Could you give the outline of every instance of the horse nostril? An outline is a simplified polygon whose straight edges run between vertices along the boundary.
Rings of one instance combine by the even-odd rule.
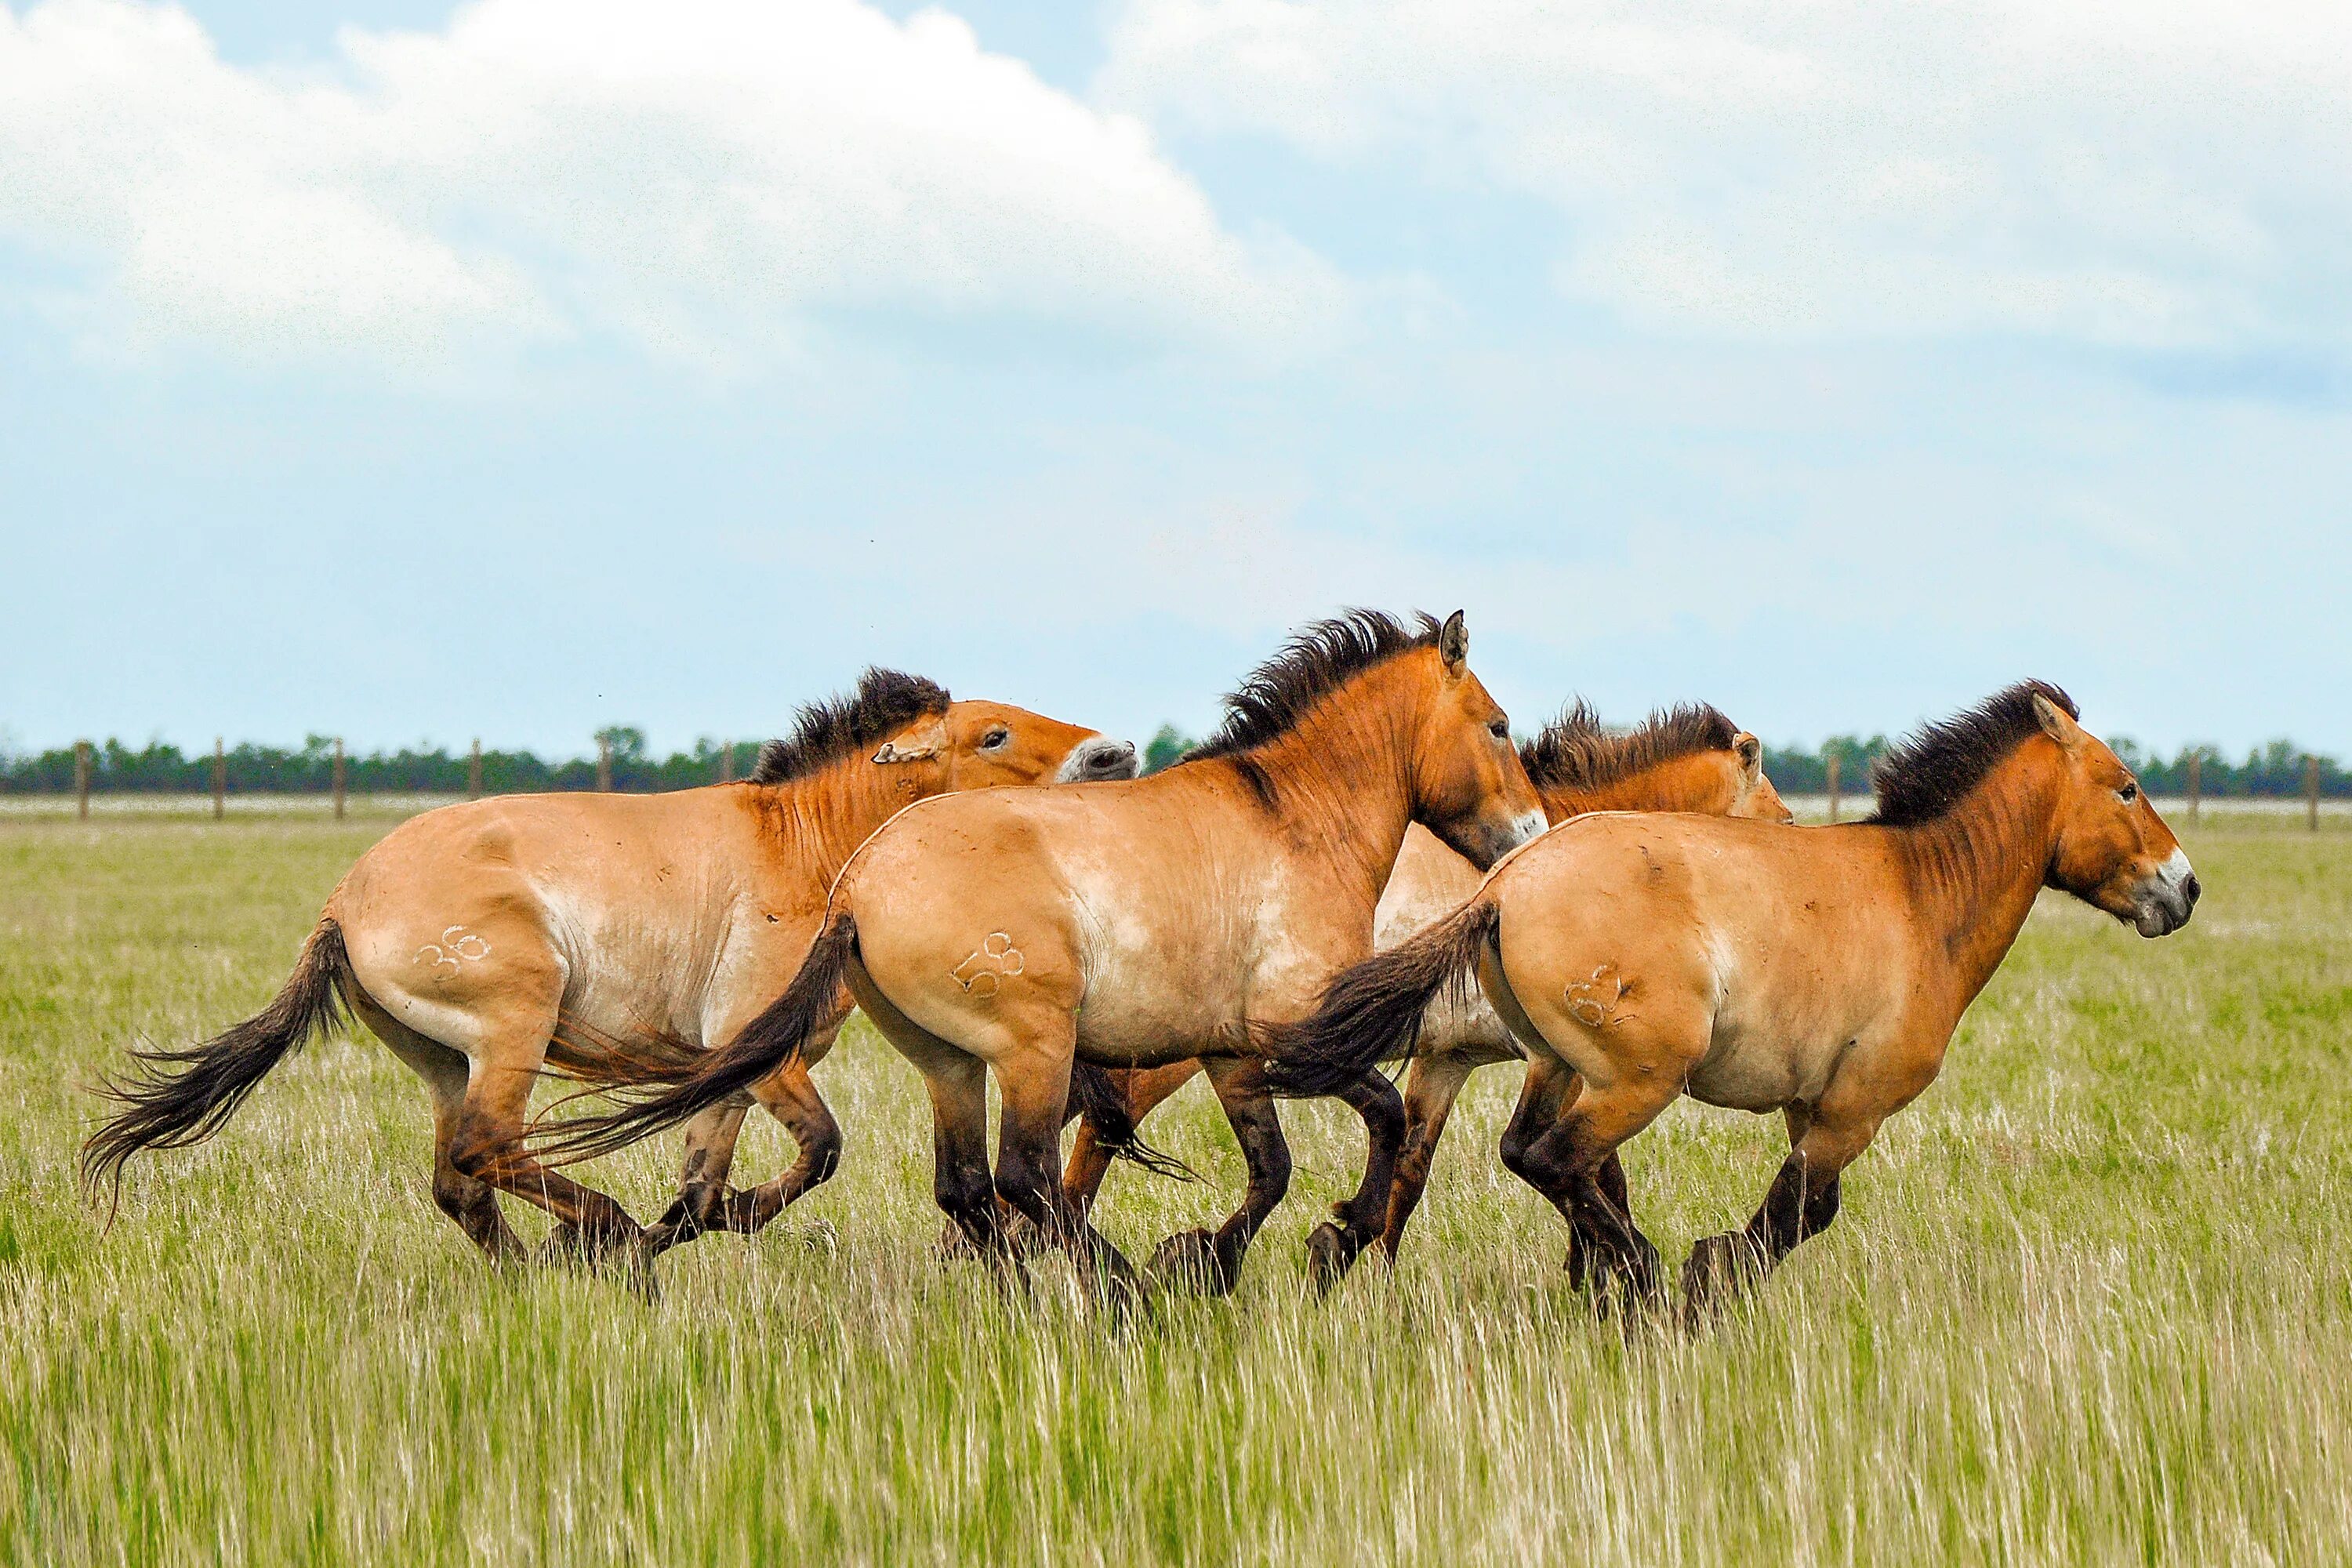
[[[2197,877],[2193,872],[2187,877],[2183,886],[2183,893],[2186,906],[2192,910],[2200,897],[2201,886]]]

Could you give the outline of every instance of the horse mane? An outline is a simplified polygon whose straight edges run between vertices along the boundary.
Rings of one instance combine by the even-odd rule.
[[[1379,611],[1358,608],[1309,626],[1295,634],[1278,653],[1253,671],[1225,700],[1225,718],[1217,731],[1185,752],[1184,762],[1223,757],[1237,758],[1290,731],[1312,707],[1358,674],[1401,654],[1436,643],[1441,627],[1435,617],[1418,613],[1412,626]]]
[[[802,707],[790,736],[768,740],[762,746],[750,777],[754,784],[777,784],[809,775],[843,756],[875,746],[915,720],[945,712],[950,702],[949,692],[929,680],[896,670],[870,667],[862,673],[854,692]]]
[[[1994,768],[2042,728],[2032,703],[2036,694],[2048,700],[2072,718],[2080,719],[2077,705],[2062,689],[2045,681],[2026,679],[1944,721],[1927,724],[1893,746],[1875,763],[1871,776],[1878,805],[1871,822],[1897,826],[1918,825],[1945,816]]]
[[[1738,731],[1730,720],[1710,704],[1688,703],[1653,711],[1643,722],[1628,731],[1614,734],[1604,728],[1597,712],[1581,699],[1575,699],[1548,727],[1520,747],[1521,760],[1532,782],[1539,788],[1591,790],[1604,787],[1684,756],[1733,749]]]

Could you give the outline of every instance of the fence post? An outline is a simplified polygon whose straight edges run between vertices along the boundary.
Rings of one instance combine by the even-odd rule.
[[[467,775],[469,798],[478,800],[483,795],[483,771],[481,744],[478,736],[473,740],[469,756]]]
[[[345,749],[343,740],[339,736],[334,742],[331,770],[331,789],[334,818],[338,821],[343,820],[345,816],[346,775]]]
[[[90,743],[86,741],[76,741],[74,754],[74,784],[77,800],[78,818],[87,820],[89,815],[90,763]]]
[[[733,763],[732,742],[723,743],[719,752],[718,766],[719,772],[718,783],[724,784],[733,782]]]
[[[599,754],[596,773],[596,789],[602,793],[610,793],[613,788],[613,749],[610,738],[599,737]]]
[[[216,821],[225,818],[226,775],[224,738],[216,736],[213,770],[213,815]]]
[[[1834,826],[1840,819],[1840,755],[1838,748],[1833,745],[1825,749],[1828,804],[1828,821]]]
[[[2315,754],[2306,753],[2304,759],[2305,791],[2307,804],[2308,825],[2311,831],[2316,832],[2319,827],[2319,761]]]
[[[2201,748],[2192,748],[2187,759],[2188,818],[2192,825],[2199,821],[2201,797]]]

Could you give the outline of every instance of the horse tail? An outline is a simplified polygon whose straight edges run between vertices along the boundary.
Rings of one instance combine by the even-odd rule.
[[[1263,1029],[1258,1039],[1266,1055],[1268,1085],[1284,1099],[1331,1095],[1385,1058],[1409,1054],[1429,1005],[1446,986],[1467,986],[1480,956],[1499,931],[1500,910],[1494,902],[1480,898],[1403,943],[1346,970],[1329,984],[1316,1011],[1304,1019]]]
[[[684,1121],[712,1104],[733,1098],[801,1055],[810,1038],[836,1016],[836,1002],[858,942],[854,917],[845,910],[830,915],[787,989],[726,1045],[679,1061],[649,1060],[626,1100],[611,1110],[569,1120],[551,1127],[542,1120],[525,1135],[536,1152],[550,1164],[568,1164],[605,1154]]]
[[[1104,1148],[1115,1158],[1129,1161],[1154,1173],[1184,1181],[1200,1182],[1200,1174],[1181,1160],[1154,1148],[1142,1140],[1123,1096],[1104,1068],[1082,1058],[1074,1061],[1070,1088],[1071,1099]]]
[[[249,1093],[282,1058],[313,1035],[349,1018],[349,994],[355,986],[341,930],[334,918],[322,918],[305,943],[297,964],[277,996],[263,1011],[190,1049],[134,1050],[135,1068],[122,1078],[103,1077],[96,1092],[123,1107],[86,1140],[79,1163],[84,1188],[94,1201],[102,1185],[110,1191],[110,1215],[118,1204],[123,1166],[131,1156],[145,1149],[187,1147],[217,1134]]]

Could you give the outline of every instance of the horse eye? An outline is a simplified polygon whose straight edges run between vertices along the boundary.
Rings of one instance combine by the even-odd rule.
[[[2118,792],[2120,799],[2127,804],[2135,800],[2138,793],[2137,783],[2126,783]]]
[[[1509,726],[1507,719],[1504,717],[1498,717],[1488,725],[1490,734],[1499,740],[1507,740],[1509,736]]]
[[[996,749],[1005,744],[1009,739],[1009,730],[1000,727],[990,730],[985,735],[982,743],[983,749]]]

